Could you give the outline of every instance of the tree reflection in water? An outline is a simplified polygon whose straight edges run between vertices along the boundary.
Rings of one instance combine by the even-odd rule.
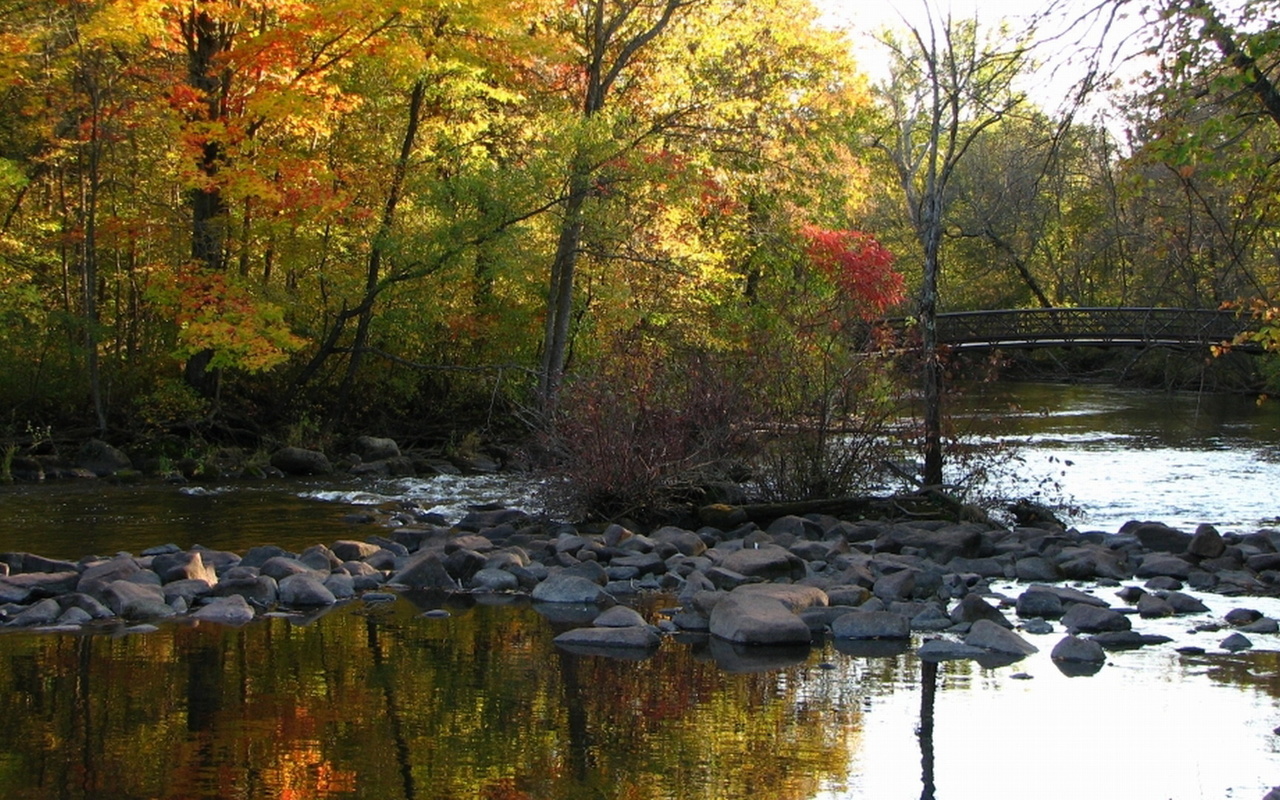
[[[850,749],[859,746],[861,712],[857,674],[819,668],[815,657],[762,673],[722,670],[710,646],[668,642],[650,660],[630,661],[567,653],[550,645],[556,629],[527,607],[451,606],[447,619],[425,618],[421,607],[403,599],[383,606],[351,605],[310,622],[266,619],[240,629],[175,626],[151,634],[119,637],[13,633],[0,636],[0,711],[10,726],[0,753],[0,795],[7,798],[98,797],[201,798],[474,798],[481,800],[532,798],[804,798],[845,783]]]

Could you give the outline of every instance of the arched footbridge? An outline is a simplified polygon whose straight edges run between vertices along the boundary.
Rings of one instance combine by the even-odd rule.
[[[942,313],[937,316],[938,344],[957,350],[1019,349],[1075,346],[1200,349],[1230,341],[1238,334],[1256,327],[1253,319],[1230,310],[1120,307],[1095,307],[1091,308],[1035,308]],[[1247,352],[1260,352],[1256,346],[1245,344],[1236,349]]]

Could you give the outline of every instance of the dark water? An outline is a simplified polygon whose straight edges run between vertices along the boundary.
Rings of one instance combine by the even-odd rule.
[[[444,603],[441,598],[406,596],[390,604],[349,603],[317,618],[271,617],[239,629],[167,623],[153,633],[97,636],[0,631],[0,798],[412,798],[665,800],[669,798],[861,800],[904,798],[1073,800],[1077,798],[1261,798],[1280,777],[1280,635],[1252,635],[1254,650],[1230,655],[1217,645],[1225,633],[1189,632],[1243,605],[1280,618],[1280,601],[1206,596],[1209,614],[1136,624],[1140,630],[1172,636],[1174,644],[1116,654],[1092,677],[1068,677],[1047,656],[1062,634],[1028,637],[1041,651],[1011,666],[944,663],[935,678],[907,651],[865,652],[825,643],[806,651],[744,652],[707,640],[666,639],[653,657],[641,660],[566,652],[550,642],[564,626],[525,604]],[[293,548],[382,531],[345,521],[349,512],[406,496],[450,514],[467,501],[464,485],[423,481],[382,484],[247,484],[215,489],[77,484],[0,488],[0,547],[71,558],[172,542],[238,550],[269,541]],[[1147,518],[1175,513],[1160,498],[1197,498],[1201,482],[1217,483],[1214,513],[1244,520],[1275,497],[1271,489],[1226,490],[1221,473],[1198,474],[1190,465],[1201,453],[1273,470],[1276,439],[1270,410],[1203,414],[1203,400],[1134,395],[1072,390],[1031,387],[1014,402],[1003,396],[973,409],[973,419],[1003,426],[989,435],[1019,438],[1026,469],[1043,459],[1056,480],[1090,473],[1090,457],[1119,459],[1094,485],[1115,491],[1094,497],[1094,509],[1125,503],[1135,484],[1145,491]],[[1186,468],[1170,478],[1139,459],[1153,455]],[[653,620],[673,601],[653,596],[639,606]],[[481,486],[473,500],[508,498],[510,487]],[[1180,656],[1176,646],[1203,646],[1204,656]],[[1021,587],[1002,584],[996,590],[1015,597]],[[447,619],[423,615],[444,605]],[[1112,603],[1114,588],[1093,588]]]

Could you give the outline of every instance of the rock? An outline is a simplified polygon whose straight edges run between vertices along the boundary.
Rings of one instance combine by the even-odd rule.
[[[132,620],[143,620],[173,616],[176,612],[166,601],[163,591],[158,586],[142,585],[126,580],[117,580],[105,586],[101,591],[103,602],[118,616]]]
[[[290,576],[301,574],[312,574],[315,570],[295,558],[284,556],[276,556],[267,560],[260,568],[260,574],[270,577],[279,582]]]
[[[74,570],[62,572],[33,572],[10,575],[0,579],[0,602],[25,602],[28,595],[32,599],[58,596],[75,590],[80,580],[80,573]],[[11,591],[4,587],[12,587]]]
[[[78,607],[73,606],[63,610],[61,614],[54,623],[58,625],[67,625],[80,627],[93,621],[94,617],[88,612]]]
[[[333,467],[326,455],[319,451],[295,447],[285,447],[272,454],[270,458],[271,465],[289,475],[327,475],[333,473]]]
[[[265,563],[273,558],[280,557],[297,560],[294,554],[275,545],[253,546],[238,563],[239,566],[261,568]]]
[[[1160,576],[1172,577],[1181,580],[1186,580],[1192,571],[1192,565],[1178,556],[1165,553],[1151,553],[1144,557],[1134,573],[1137,578],[1150,578]]]
[[[340,540],[333,543],[330,549],[336,557],[343,562],[352,561],[362,561],[378,552],[382,547],[371,543],[348,540]]]
[[[1014,632],[988,619],[980,619],[975,621],[963,640],[965,644],[995,653],[1023,656],[1038,652],[1038,648],[1033,645]]]
[[[1132,626],[1127,616],[1115,610],[1082,604],[1074,604],[1066,611],[1061,620],[1063,625],[1070,631],[1074,632],[1097,633],[1107,631],[1129,630]]]
[[[1235,608],[1228,612],[1225,616],[1225,621],[1230,625],[1234,627],[1238,627],[1256,622],[1263,617],[1263,613],[1255,609]]]
[[[711,634],[729,642],[751,645],[809,644],[812,638],[809,626],[779,600],[764,594],[731,592],[717,603],[709,615],[709,629]]]
[[[707,550],[707,546],[700,536],[690,531],[679,528],[668,526],[659,529],[650,534],[650,538],[657,542],[671,545],[682,555],[692,557],[700,556]]]
[[[1137,608],[1139,615],[1145,619],[1161,618],[1173,616],[1177,613],[1171,605],[1162,598],[1151,594],[1145,594],[1138,599]]]
[[[369,462],[397,458],[402,454],[396,442],[392,439],[361,435],[352,442],[352,450],[362,461]]]
[[[798,613],[808,608],[828,606],[829,601],[826,593],[818,587],[793,584],[746,584],[732,591],[734,595],[749,594],[767,596],[782,602],[792,613]]]
[[[880,534],[875,541],[876,552],[900,553],[905,548],[910,548],[938,564],[944,564],[958,557],[979,557],[982,543],[982,532],[988,528],[983,525],[952,525],[934,530],[914,525],[904,524],[891,526]]]
[[[879,598],[887,603],[898,600],[906,600],[912,597],[916,590],[916,578],[918,571],[911,569],[904,569],[881,576],[875,581],[872,591],[875,597]]]
[[[1056,594],[1038,587],[1031,587],[1023,592],[1017,599],[1015,608],[1018,616],[1025,619],[1037,618],[1046,619],[1056,619],[1061,617],[1065,611],[1061,598]]]
[[[934,639],[925,642],[917,650],[918,657],[923,660],[936,662],[948,660],[977,659],[987,655],[987,651],[981,648],[946,639]]]
[[[1213,559],[1222,556],[1226,549],[1226,543],[1221,535],[1214,526],[1207,524],[1200,524],[1187,545],[1187,552],[1191,555],[1205,559]]]
[[[171,581],[163,585],[162,589],[165,602],[171,604],[180,597],[190,606],[194,600],[209,594],[212,590],[212,585],[205,579],[184,579]]]
[[[336,603],[336,596],[313,573],[300,573],[287,576],[278,582],[278,597],[281,604],[292,607],[299,608],[328,606]]]
[[[643,626],[648,624],[642,615],[634,609],[623,605],[616,605],[596,616],[592,622],[592,626],[603,627],[620,627]]]
[[[126,578],[141,571],[135,560],[129,556],[121,556],[93,564],[82,572],[77,583],[76,591],[92,595],[102,600],[102,593],[106,586],[115,581]]]
[[[222,578],[209,594],[218,597],[226,597],[234,595],[239,595],[243,597],[250,603],[262,608],[268,607],[275,604],[278,598],[278,585],[276,580],[264,575],[236,578]]]
[[[28,627],[45,626],[53,624],[62,614],[62,610],[57,601],[50,598],[46,598],[35,603],[20,612],[7,622],[7,625],[15,627]]]
[[[1167,643],[1173,640],[1169,637],[1153,634],[1143,634],[1131,630],[1127,631],[1114,631],[1097,634],[1088,638],[1096,642],[1106,650],[1118,650],[1135,649],[1141,647]]]
[[[954,624],[951,618],[936,605],[930,604],[910,618],[910,624],[911,630],[916,631],[934,632],[948,629]]]
[[[343,572],[334,572],[322,579],[323,586],[331,592],[337,601],[353,598],[357,592],[353,577]]]
[[[799,579],[805,576],[806,572],[804,562],[784,548],[770,544],[765,544],[758,547],[740,549],[727,555],[719,566],[748,577],[756,577],[772,580],[783,578]]]
[[[660,645],[661,637],[655,628],[646,625],[637,626],[576,628],[560,634],[553,639],[553,643],[560,646],[573,646],[597,648],[653,649]]]
[[[201,580],[211,585],[216,584],[218,580],[215,570],[204,563],[202,553],[198,551],[157,555],[152,559],[151,568],[160,578],[162,583],[192,579]]]
[[[1015,574],[1018,581],[1030,582],[1045,581],[1050,582],[1059,580],[1062,576],[1056,565],[1048,559],[1037,556],[1018,559],[1015,563]]]
[[[1280,622],[1272,618],[1265,617],[1254,622],[1243,625],[1237,629],[1242,633],[1269,634],[1280,633]]]
[[[563,571],[553,573],[545,580],[539,583],[532,593],[532,599],[537,602],[562,604],[566,603],[579,604],[611,605],[616,601],[599,583],[579,575],[567,574]]]
[[[485,567],[475,572],[466,583],[466,587],[472,591],[485,592],[515,592],[519,590],[520,586],[519,580],[515,574],[506,570]]]
[[[460,586],[447,570],[438,553],[430,550],[418,554],[400,570],[391,577],[390,582],[414,589],[453,591],[460,591]]]
[[[129,458],[124,453],[103,441],[98,439],[91,439],[81,447],[76,457],[76,466],[90,472],[99,477],[107,477],[123,470],[132,469],[132,464]]]
[[[832,634],[835,638],[860,640],[871,639],[886,639],[890,640],[907,639],[910,635],[910,620],[905,616],[886,611],[855,611],[838,617],[832,624]]]
[[[340,567],[343,560],[339,558],[327,547],[321,544],[309,546],[296,559],[307,567],[318,572],[330,572]]]
[[[1160,523],[1143,523],[1136,526],[1131,532],[1147,550],[1177,554],[1186,552],[1193,537],[1183,532]]]
[[[977,593],[966,594],[951,612],[950,617],[954,623],[974,623],[980,620],[986,620],[1005,628],[1012,628],[1012,625],[1000,610],[989,603]]]
[[[1065,637],[1056,645],[1051,653],[1051,658],[1056,662],[1070,662],[1100,664],[1106,662],[1106,656],[1102,647],[1098,642],[1072,635]]]
[[[1180,592],[1172,591],[1163,593],[1159,596],[1179,615],[1186,614],[1206,613],[1210,610],[1203,602],[1193,596]]]
[[[1230,635],[1219,643],[1220,648],[1233,652],[1249,649],[1253,647],[1253,642],[1242,634],[1237,632]]]
[[[200,608],[191,614],[192,618],[202,621],[231,626],[238,626],[246,624],[254,619],[255,611],[241,595],[229,595],[231,596],[216,599]]]

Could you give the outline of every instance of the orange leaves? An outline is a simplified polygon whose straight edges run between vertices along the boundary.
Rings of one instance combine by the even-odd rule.
[[[856,301],[860,315],[867,319],[874,318],[905,297],[904,276],[892,269],[894,256],[870,234],[849,230],[836,231],[805,225],[800,232],[806,241],[806,254],[811,264],[835,284],[844,297]]]
[[[175,273],[168,285],[151,292],[153,299],[170,310],[179,327],[179,349],[175,356],[184,359],[207,349],[215,352],[210,367],[229,367],[251,372],[265,371],[285,361],[291,353],[301,348],[306,342],[291,333],[278,306],[257,299],[229,273],[189,265]]]

